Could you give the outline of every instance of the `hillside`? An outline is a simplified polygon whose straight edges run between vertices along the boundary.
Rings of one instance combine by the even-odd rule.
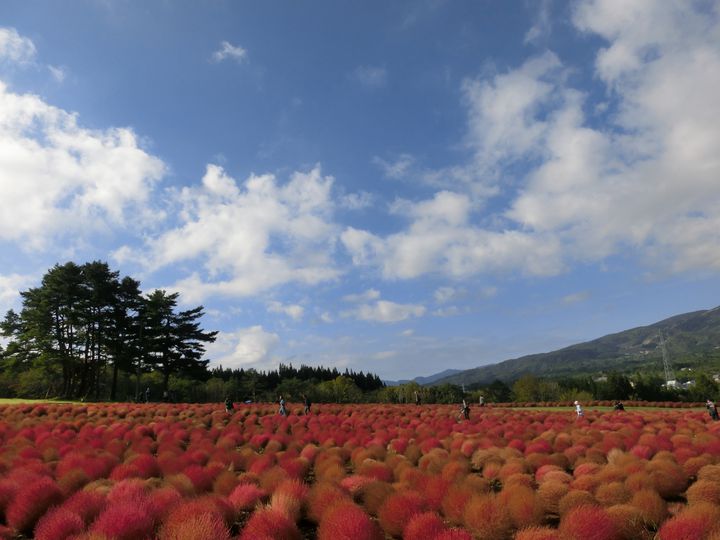
[[[692,367],[720,361],[720,306],[712,309],[678,315],[647,326],[635,328],[550,352],[530,355],[464,371],[436,380],[433,384],[451,383],[456,384],[489,383],[497,379],[507,382],[513,381],[527,374],[543,377],[560,377],[613,371],[631,373],[643,369],[658,372],[662,371],[662,353],[660,343],[660,332],[663,333],[672,368],[676,371],[683,367]]]

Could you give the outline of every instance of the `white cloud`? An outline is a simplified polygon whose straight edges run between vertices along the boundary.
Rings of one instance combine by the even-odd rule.
[[[588,299],[590,296],[589,292],[585,291],[574,293],[567,295],[562,298],[562,302],[565,304],[574,304],[582,302]]]
[[[339,202],[340,207],[350,210],[360,210],[372,206],[374,197],[371,193],[362,190],[361,192],[344,195]]]
[[[445,303],[456,297],[457,292],[455,288],[451,287],[444,286],[439,288],[435,290],[434,294],[434,298],[437,303]]]
[[[365,87],[371,89],[377,89],[386,86],[388,76],[387,71],[384,67],[372,66],[359,66],[351,73],[350,78]]]
[[[586,113],[594,114],[595,104],[586,103],[590,96],[570,86],[570,69],[549,51],[510,71],[466,81],[462,86],[468,113],[467,143],[472,155],[471,163],[438,171],[436,181],[446,174],[459,180],[453,186],[423,201],[397,201],[392,210],[409,218],[406,228],[384,236],[349,226],[340,237],[356,265],[378,266],[386,278],[413,278],[433,272],[458,277],[487,272],[551,275],[564,271],[570,264],[594,262],[630,248],[656,269],[720,271],[720,158],[720,100],[720,17],[701,4],[682,2],[622,2],[618,0],[590,0],[578,3],[572,19],[579,29],[605,38],[609,45],[597,52],[596,73],[612,98],[602,129]],[[504,209],[489,215],[481,213],[492,193],[502,194]]]
[[[56,82],[60,83],[64,82],[65,78],[66,78],[66,74],[65,70],[61,67],[48,65],[48,69],[52,76]]]
[[[140,225],[152,216],[146,207],[153,186],[165,173],[165,163],[141,149],[133,131],[127,128],[112,128],[102,131],[79,127],[77,115],[49,105],[35,95],[11,93],[0,81],[0,211],[0,240],[21,242],[23,248],[45,249],[49,239],[65,235],[85,235],[109,227],[124,226],[132,222]]]
[[[301,305],[295,304],[284,304],[280,302],[276,301],[271,301],[268,305],[268,311],[274,313],[281,313],[286,315],[296,321],[301,320],[304,314],[304,309]]]
[[[399,334],[403,337],[411,337],[414,335],[415,331],[412,329],[407,329],[403,331]]]
[[[36,49],[34,44],[31,39],[20,35],[15,28],[0,27],[0,61],[5,61],[13,63],[24,64],[32,62],[36,55]]]
[[[3,318],[7,310],[12,308],[19,309],[20,291],[29,288],[34,280],[32,276],[18,274],[0,275],[0,318]]]
[[[437,309],[432,312],[433,315],[439,317],[451,317],[460,315],[463,311],[457,306],[450,306],[446,307]]]
[[[395,161],[389,162],[377,156],[373,156],[372,163],[378,166],[382,170],[384,175],[393,179],[400,179],[407,176],[415,162],[414,156],[405,153],[400,155],[399,155]]]
[[[260,325],[241,329],[234,332],[220,332],[215,342],[207,345],[207,355],[213,365],[221,365],[225,368],[235,369],[246,368],[264,369],[270,367],[268,364],[272,361],[272,352],[281,340],[277,334],[265,331]]]
[[[536,21],[526,34],[524,40],[525,43],[529,43],[538,44],[547,39],[552,30],[551,9],[551,0],[542,0],[537,3],[537,12]]]
[[[228,59],[236,61],[237,63],[241,63],[247,60],[248,55],[247,50],[239,46],[233,45],[227,41],[222,41],[218,50],[213,52],[211,58],[215,62],[221,62]]]
[[[380,293],[378,290],[370,288],[362,293],[346,295],[342,298],[345,302],[356,303],[365,302],[378,299],[380,298]]]
[[[393,323],[402,321],[412,317],[420,317],[425,314],[426,310],[424,306],[416,304],[401,304],[389,301],[379,299],[379,294],[367,294],[368,293],[377,293],[377,291],[371,290],[367,291],[365,298],[361,295],[355,296],[349,301],[356,302],[359,304],[352,309],[342,312],[342,317],[351,317],[359,320],[386,323]]]
[[[147,240],[144,251],[129,250],[136,261],[144,261],[149,269],[154,270],[185,261],[197,261],[205,272],[198,271],[178,281],[172,288],[180,291],[185,302],[194,303],[211,296],[249,296],[285,283],[298,283],[312,285],[337,278],[339,274],[332,258],[337,231],[332,219],[333,202],[331,196],[332,178],[321,174],[319,165],[307,172],[293,173],[289,182],[281,186],[273,175],[252,175],[240,186],[220,167],[210,164],[200,186],[186,187],[176,194],[178,224]],[[128,257],[128,248],[122,248],[116,254]]]

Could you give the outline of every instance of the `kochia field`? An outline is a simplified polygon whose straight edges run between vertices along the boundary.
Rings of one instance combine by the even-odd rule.
[[[274,405],[243,405],[230,416],[218,405],[157,404],[27,405],[0,405],[0,538],[75,539],[228,539],[254,540],[315,538],[337,540],[411,539],[626,540],[720,539],[720,425],[699,409],[665,409],[618,412],[587,411],[586,418],[576,419],[573,410],[474,408],[469,420],[458,420],[456,407],[423,405],[319,405],[311,416],[301,416],[301,407],[291,406],[288,418],[279,416]]]

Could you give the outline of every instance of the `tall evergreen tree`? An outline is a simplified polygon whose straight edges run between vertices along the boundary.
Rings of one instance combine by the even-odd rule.
[[[200,306],[189,310],[176,312],[178,293],[169,294],[163,290],[157,290],[145,297],[141,315],[143,322],[143,337],[142,342],[145,349],[146,361],[157,368],[163,375],[163,390],[167,392],[170,376],[180,372],[191,373],[204,372],[208,361],[202,359],[205,349],[204,343],[215,342],[217,332],[204,332],[200,327],[198,319],[202,318],[204,307]]]

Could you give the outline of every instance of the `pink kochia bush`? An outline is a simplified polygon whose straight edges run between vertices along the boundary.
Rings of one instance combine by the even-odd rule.
[[[349,502],[341,502],[328,510],[323,516],[318,528],[317,535],[318,540],[383,540],[384,536],[377,525],[371,520],[369,515],[358,506]]]
[[[290,405],[290,418],[279,417],[274,406],[262,404],[242,405],[230,416],[218,405],[158,404],[153,406],[118,404],[0,406],[0,538],[98,540],[228,538],[251,540],[317,538],[332,540],[394,538],[440,540],[514,539],[519,540],[673,540],[681,538],[720,539],[720,423],[713,423],[703,409],[601,412],[588,402],[584,421],[578,423],[568,402],[557,411],[534,409],[508,411],[493,407],[474,411],[469,420],[458,420],[456,406],[350,405],[321,404],[308,416],[297,415],[298,408]]]
[[[85,524],[81,516],[76,513],[61,507],[58,507],[45,514],[38,522],[35,528],[34,535],[35,540],[64,540],[69,537],[82,532],[85,528]]]
[[[13,500],[8,504],[6,512],[7,524],[14,530],[27,533],[32,531],[35,524],[50,507],[59,504],[62,499],[62,493],[53,480],[46,477],[42,477],[18,489]]]

